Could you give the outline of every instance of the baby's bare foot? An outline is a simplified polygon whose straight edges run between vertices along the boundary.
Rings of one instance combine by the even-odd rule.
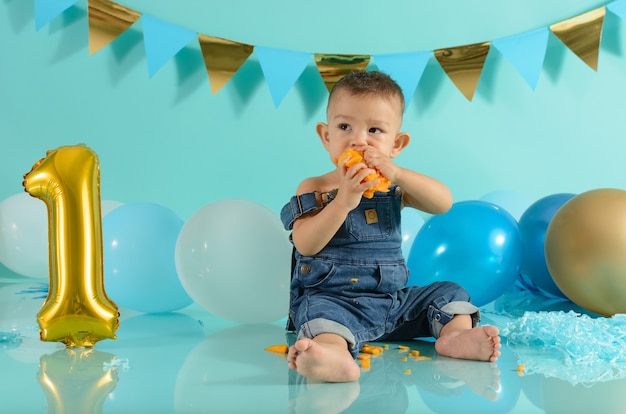
[[[345,382],[356,381],[360,375],[360,369],[356,362],[347,348],[344,340],[342,338],[343,343],[334,341],[314,340],[303,337],[290,347],[287,358],[289,367],[296,370],[300,374],[310,379],[325,382]]]
[[[484,361],[496,361],[500,355],[501,341],[498,335],[499,329],[493,326],[481,326],[470,329],[452,331],[445,335],[438,338],[435,344],[435,348],[439,354],[454,358]]]

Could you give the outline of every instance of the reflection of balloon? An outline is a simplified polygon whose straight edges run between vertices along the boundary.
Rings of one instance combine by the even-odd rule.
[[[185,291],[178,277],[175,265],[175,249],[176,241],[184,221],[172,211],[159,205],[150,203],[129,203],[116,208],[103,218],[104,250],[105,259],[104,270],[108,293],[119,305],[136,311],[152,313],[175,311],[191,304],[192,300]]]
[[[519,226],[524,246],[524,257],[522,263],[522,273],[529,279],[539,288],[551,294],[561,297],[565,297],[564,295],[554,282],[546,264],[544,251],[546,231],[550,222],[557,211],[563,204],[576,195],[574,194],[565,193],[561,194],[554,194],[540,199],[535,202],[524,212],[519,221]]]
[[[99,185],[99,163],[96,154],[84,145],[62,147],[47,152],[46,157],[37,162],[25,176],[23,184],[27,192],[45,202],[48,214],[50,279],[48,296],[37,316],[42,340],[64,342],[68,347],[79,346],[93,346],[96,342],[106,338],[115,338],[115,331],[118,326],[118,308],[106,295],[103,283],[102,248],[102,234]]]
[[[469,293],[475,305],[481,306],[499,297],[513,282],[519,273],[522,257],[522,242],[517,223],[511,215],[498,206],[481,201],[456,202],[448,212],[430,218],[421,229],[414,242],[407,263],[411,272],[409,285],[424,285],[437,281],[451,281],[462,285]]]
[[[418,232],[425,222],[422,216],[415,208],[402,208],[401,216],[402,224],[402,242],[401,246],[404,257],[408,259],[411,247]]]
[[[482,201],[490,202],[501,207],[512,215],[518,221],[526,209],[532,204],[532,200],[524,194],[510,190],[496,190],[488,193],[479,198]]]
[[[558,210],[547,229],[545,243],[545,254],[547,265],[556,284],[568,298],[585,309],[607,316],[626,312],[626,218],[626,191],[615,189],[598,189],[583,193],[571,199]]]
[[[129,371],[120,373],[120,385],[115,392],[115,396],[105,403],[105,412],[118,413],[175,413],[174,404],[174,391],[177,375],[189,353],[206,337],[198,319],[186,314],[182,312],[172,312],[156,314],[141,314],[122,320],[118,332],[118,340],[99,344],[98,349],[117,354],[120,360],[127,359]]]
[[[250,201],[238,199],[226,199],[206,205],[191,216],[181,230],[176,246],[176,267],[183,286],[196,303],[217,316],[238,322],[255,323],[271,322],[287,315],[291,258],[291,245],[278,217],[265,207]]]
[[[47,284],[27,283],[16,283],[0,287],[0,332],[5,331],[14,331],[19,333],[24,336],[30,331],[37,333],[38,329],[36,316],[47,295],[48,289]]]
[[[104,370],[102,366],[114,359],[114,355],[98,351],[92,348],[62,349],[50,355],[42,355],[39,367],[38,380],[43,389],[48,401],[48,412],[87,413],[102,413],[105,401],[115,388],[118,380],[117,369]]]
[[[21,275],[36,278],[47,278],[49,273],[48,252],[48,230],[46,206],[26,193],[22,193],[11,196],[0,203],[0,262],[13,271]]]
[[[178,374],[174,391],[174,413],[256,413],[260,412],[271,413],[287,412],[287,387],[281,385],[286,383],[288,375],[286,361],[264,351],[265,346],[285,342],[285,332],[283,328],[272,324],[260,324],[256,325],[240,325],[222,330],[208,337],[194,348],[188,355]],[[251,387],[255,390],[255,398],[248,398]]]
[[[543,387],[542,391],[543,401],[543,406],[547,414],[558,413],[623,413],[626,402],[626,395],[624,392],[626,385],[626,379],[602,382],[598,382],[590,386],[582,384],[574,385],[568,382],[555,378],[547,378],[543,379]]]

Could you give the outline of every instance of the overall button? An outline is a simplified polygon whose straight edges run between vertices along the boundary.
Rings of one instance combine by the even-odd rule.
[[[306,274],[308,274],[311,270],[311,266],[308,264],[304,264],[300,266],[300,269],[301,273]]]

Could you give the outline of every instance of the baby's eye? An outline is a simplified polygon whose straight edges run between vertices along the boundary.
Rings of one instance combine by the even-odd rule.
[[[369,133],[373,133],[375,134],[382,133],[382,130],[379,128],[373,127],[369,129]]]
[[[339,127],[341,130],[347,131],[351,130],[351,126],[348,124],[340,124]]]

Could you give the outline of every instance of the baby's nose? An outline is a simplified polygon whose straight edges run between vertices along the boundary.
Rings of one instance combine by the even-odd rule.
[[[363,147],[367,145],[367,139],[366,134],[357,132],[356,131],[354,135],[353,136],[351,144],[352,144],[352,147]]]

